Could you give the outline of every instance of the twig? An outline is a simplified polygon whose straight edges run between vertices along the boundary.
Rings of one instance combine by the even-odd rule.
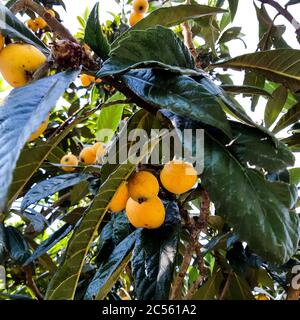
[[[40,291],[39,290],[33,278],[33,270],[31,266],[27,266],[23,268],[25,272],[26,276],[26,279],[27,285],[34,293],[38,300],[44,300],[44,298]]]
[[[275,9],[276,9],[278,13],[287,19],[295,29],[297,36],[299,42],[300,36],[300,24],[287,9],[287,8],[282,7],[279,3],[273,0],[257,0],[264,4],[267,4],[271,6]]]
[[[73,42],[77,42],[68,29],[63,26],[58,20],[49,13],[48,13],[44,7],[37,3],[32,0],[20,0],[16,2],[11,6],[10,10],[15,14],[25,9],[29,9],[35,12],[36,13],[46,21],[48,26],[56,33],[56,35],[62,39],[67,39]]]

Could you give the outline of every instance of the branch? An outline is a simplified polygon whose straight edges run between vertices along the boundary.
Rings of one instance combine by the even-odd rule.
[[[31,266],[27,266],[23,268],[26,275],[26,281],[27,285],[34,293],[38,300],[44,300],[44,298],[40,291],[39,290],[33,278],[33,270]]]
[[[295,29],[298,39],[300,39],[300,24],[291,14],[287,9],[287,8],[282,7],[279,3],[273,0],[257,0],[264,4],[267,4],[271,6],[275,9],[276,9],[278,13],[287,19],[292,25]]]
[[[15,4],[11,6],[10,10],[15,14],[26,9],[28,9],[36,13],[46,21],[48,26],[62,39],[67,39],[73,42],[77,42],[76,40],[69,31],[69,30],[62,25],[57,19],[47,12],[45,8],[32,0],[18,0],[18,1],[14,3]]]

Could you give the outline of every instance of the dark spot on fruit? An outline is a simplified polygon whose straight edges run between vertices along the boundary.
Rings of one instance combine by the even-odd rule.
[[[68,162],[69,160],[69,158],[65,158],[65,161]]]

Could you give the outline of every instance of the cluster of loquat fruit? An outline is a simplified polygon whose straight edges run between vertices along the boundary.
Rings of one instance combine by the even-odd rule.
[[[132,9],[133,9],[129,17],[129,23],[131,27],[144,18],[145,14],[148,10],[149,9],[149,5],[148,0],[134,0],[132,3]]]
[[[94,164],[104,156],[106,152],[106,150],[103,144],[99,142],[98,142],[93,145],[88,147],[83,148],[78,157],[71,153],[70,153],[61,158],[60,164],[63,165],[62,170],[69,172],[75,171],[77,169],[74,167],[78,166],[79,162],[80,162],[86,165],[90,165]]]
[[[130,223],[137,228],[155,229],[163,225],[165,218],[165,208],[163,202],[158,196],[160,189],[159,181],[151,172],[145,171],[140,171],[135,173],[126,181],[122,182],[120,186],[114,195],[109,205],[109,209],[113,212],[117,212],[125,210]],[[198,176],[196,171],[190,163],[179,160],[174,160],[165,164],[160,173],[160,181],[162,186],[168,191],[177,195],[185,193],[194,187],[198,180]]]
[[[33,32],[37,32],[40,29],[45,29],[47,27],[47,23],[42,17],[38,17],[35,19],[29,19],[26,23],[29,29],[30,28]],[[50,9],[46,11],[51,17],[55,17],[55,12],[52,10]]]

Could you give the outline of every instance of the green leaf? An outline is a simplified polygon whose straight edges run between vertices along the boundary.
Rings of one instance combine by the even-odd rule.
[[[243,85],[246,86],[252,86],[257,87],[263,89],[264,87],[265,81],[265,77],[261,75],[256,73],[256,72],[249,71],[245,73],[244,81]],[[260,96],[251,96],[251,111],[255,111],[255,109],[259,100]],[[244,97],[248,97],[249,96],[248,94],[244,94]]]
[[[5,228],[5,231],[8,245],[8,249],[10,257],[13,261],[20,265],[24,265],[23,264],[28,258],[31,255],[28,243],[22,234],[19,230],[11,226],[9,226]]]
[[[269,182],[259,173],[241,166],[229,151],[211,136],[207,135],[205,139],[205,168],[202,180],[204,188],[209,192],[210,196],[216,207],[216,212],[223,216],[228,223],[232,225],[239,238],[247,242],[252,250],[268,261],[280,264],[284,263],[296,252],[299,239],[299,228],[300,224],[299,217],[289,210],[295,205],[295,190],[290,186],[281,182]]]
[[[139,31],[131,30],[119,41],[118,46],[113,49],[110,54],[110,58],[105,62],[97,75],[100,77],[122,73],[132,69],[148,67],[158,67],[170,70],[174,72],[193,75],[200,75],[195,69],[194,60],[185,44],[176,36],[174,32],[169,29],[159,26],[154,28],[150,28],[144,31]]]
[[[25,266],[30,264],[34,262],[37,259],[46,253],[55,245],[60,241],[66,237],[72,230],[73,226],[66,223],[62,227],[57,230],[50,236],[37,247],[37,248],[32,254],[24,263]]]
[[[295,184],[296,185],[300,184],[300,168],[291,168],[290,170],[289,168],[289,172],[290,180],[291,184]]]
[[[228,277],[230,278],[226,281],[229,281],[228,288],[224,297],[227,300],[256,300],[251,292],[251,289],[249,285],[246,281],[246,280],[241,277],[235,273],[231,273]]]
[[[241,34],[241,27],[232,27],[224,31],[218,41],[218,43],[225,43],[230,41],[233,40],[237,39]]]
[[[289,0],[287,4],[285,5],[287,6],[296,5],[294,4],[299,4],[300,2],[300,0]]]
[[[262,88],[254,86],[248,85],[240,85],[242,86],[234,85],[222,85],[221,88],[228,93],[239,95],[238,94],[252,95],[251,96],[255,95],[260,96],[272,97],[272,95],[267,91]]]
[[[193,300],[214,300],[218,297],[221,284],[222,284],[223,279],[222,270],[218,270],[206,281],[204,285],[202,285],[200,289],[196,292],[192,299]]]
[[[136,230],[135,232],[130,235],[123,240],[111,253],[105,262],[101,266],[97,271],[94,277],[90,283],[87,289],[84,299],[89,300],[103,300],[107,295],[115,283],[118,279],[121,273],[128,263],[131,257],[131,253],[133,249],[138,233]]]
[[[273,97],[269,99],[267,104],[265,108],[264,119],[265,125],[266,127],[270,127],[276,120],[283,108],[285,104],[288,95],[288,91],[287,90],[284,86],[280,86],[272,93]]]
[[[46,118],[48,114],[61,96],[78,74],[77,70],[70,72],[63,72],[34,82],[26,86],[12,90],[4,104],[0,109],[0,121],[1,125],[0,132],[0,139],[2,142],[0,148],[0,210],[3,208],[9,187],[13,177],[13,171],[15,167],[21,151],[30,136],[40,125]]]
[[[5,228],[3,223],[0,223],[0,265],[4,265],[8,257],[8,243],[5,231]]]
[[[219,67],[224,68],[230,68],[240,70],[250,70],[258,73],[273,81],[281,83],[293,91],[297,92],[300,88],[300,50],[292,49],[280,49],[276,50],[266,51],[242,55],[229,60],[211,65],[211,68],[215,68]]]
[[[274,128],[272,131],[273,133],[277,133],[282,130],[299,121],[300,119],[300,103],[298,103],[294,105],[279,119]]]
[[[228,0],[229,4],[230,11],[231,15],[231,21],[233,21],[236,15],[236,13],[238,8],[239,0]]]
[[[68,174],[62,175],[45,180],[33,186],[27,193],[24,197],[21,204],[21,209],[22,211],[31,205],[39,201],[60,191],[75,185],[82,181],[84,181],[93,176],[92,175],[76,173],[71,173],[73,174]]]
[[[8,36],[12,38],[16,38],[37,47],[46,54],[49,55],[50,51],[45,44],[28,29],[24,24],[24,23],[17,19],[15,15],[5,6],[2,4],[0,4],[0,27],[2,35]]]
[[[213,15],[226,12],[227,11],[220,8],[211,7],[204,5],[193,4],[191,5],[181,5],[170,7],[163,7],[156,10],[152,12],[147,16],[140,21],[129,30],[144,30],[148,28],[160,25],[164,27],[171,27],[179,24],[187,20],[196,19],[202,17]],[[118,38],[113,42],[112,47],[116,47],[118,43],[126,34],[126,32]]]
[[[100,114],[97,120],[97,128],[96,137],[97,141],[100,141],[106,143],[110,142],[119,125],[122,118],[123,112],[125,105],[123,104],[112,105],[101,109]],[[107,103],[123,99],[125,97],[120,93],[118,92],[107,100]]]
[[[174,270],[176,253],[179,240],[179,235],[177,226],[172,227],[165,227],[154,230],[143,229],[136,243],[134,250],[132,262],[132,272],[134,279],[135,291],[138,300],[163,300],[168,299]]]
[[[107,59],[110,50],[110,46],[107,40],[102,31],[99,18],[99,3],[96,3],[89,16],[87,21],[85,30],[84,41],[100,58],[104,60]]]
[[[233,142],[229,148],[246,167],[248,163],[264,169],[269,172],[277,172],[287,168],[289,166],[293,166],[295,161],[294,155],[292,153],[282,142],[278,142],[276,146],[270,138],[264,133],[258,129],[235,122],[231,122],[231,127],[233,134]]]
[[[167,109],[175,113],[204,123],[218,128],[229,136],[231,135],[229,126],[225,115],[220,105],[222,91],[215,86],[211,85],[210,80],[203,78],[198,82],[186,76],[178,76],[165,72],[159,72],[152,70],[143,70],[139,71],[132,71],[121,77],[130,89],[141,98],[154,106]]]

